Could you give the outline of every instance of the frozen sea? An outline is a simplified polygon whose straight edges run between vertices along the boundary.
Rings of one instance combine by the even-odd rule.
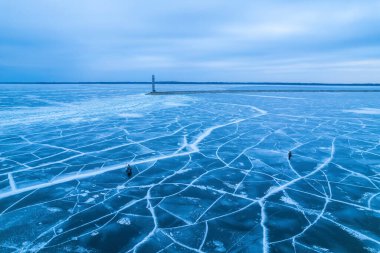
[[[364,92],[345,93],[337,92],[313,93],[275,92],[154,96],[145,95],[150,85],[83,84],[71,85],[2,85],[0,87],[0,252],[298,252],[380,252],[380,93]],[[253,86],[231,85],[183,85],[175,88],[185,90],[210,89],[248,89]],[[126,163],[133,166],[133,175],[130,179],[125,172]],[[170,90],[174,86],[158,85],[159,90]],[[287,154],[290,149],[294,154],[289,161]],[[269,86],[261,86],[264,90],[274,88]]]

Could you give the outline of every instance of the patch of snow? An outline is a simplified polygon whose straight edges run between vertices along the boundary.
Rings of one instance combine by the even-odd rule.
[[[319,252],[321,251],[326,252],[330,252],[328,249],[320,247],[314,245],[312,248]]]
[[[296,202],[292,199],[288,197],[284,196],[282,196],[281,198],[281,202],[282,201],[288,204],[293,205],[297,205],[297,202]]]
[[[45,245],[45,242],[40,242],[42,243],[39,243],[35,245],[31,248],[30,249],[29,251],[32,252],[37,252],[41,250]]]
[[[130,219],[126,217],[122,218],[117,221],[118,224],[123,225],[130,225],[131,223]]]
[[[120,113],[122,114],[118,114],[118,116],[126,118],[140,118],[144,117],[144,115],[136,113]]]
[[[181,174],[191,170],[192,169],[184,169],[177,171],[176,174]]]
[[[207,190],[207,187],[205,186],[198,185],[194,185],[192,186],[202,190]]]
[[[86,200],[85,203],[92,203],[96,200],[94,198],[90,198]]]
[[[126,188],[124,185],[119,185],[115,188],[118,190],[122,190]]]
[[[355,109],[343,110],[343,112],[347,112],[359,114],[377,115],[380,115],[380,109],[376,108],[358,108],[360,109]]]
[[[224,182],[225,185],[230,188],[231,188],[233,189],[237,186],[226,182]]]
[[[47,210],[54,213],[62,211],[62,209],[54,207],[50,207],[48,208],[47,209]]]
[[[379,253],[379,251],[373,248],[371,248],[368,247],[364,249],[371,253]]]
[[[220,252],[225,252],[226,250],[224,246],[223,242],[217,240],[213,240],[213,243],[216,248],[215,247],[215,251]]]

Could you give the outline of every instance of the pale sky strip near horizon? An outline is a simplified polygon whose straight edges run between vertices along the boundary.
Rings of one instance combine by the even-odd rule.
[[[156,74],[158,80],[194,81],[261,82],[316,82],[339,83],[380,83],[380,0],[353,1],[349,0],[276,0],[255,1],[241,0],[191,0],[184,1],[162,0],[158,1],[132,0],[1,0],[0,5],[0,82],[57,81],[150,81],[150,74]]]

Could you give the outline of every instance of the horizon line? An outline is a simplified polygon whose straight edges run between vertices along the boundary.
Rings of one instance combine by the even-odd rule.
[[[232,84],[242,84],[257,85],[261,84],[270,85],[329,85],[333,86],[335,85],[358,86],[380,86],[380,83],[334,83],[312,82],[234,82],[212,81],[155,81],[156,84],[219,84],[223,85]],[[1,81],[0,85],[5,84],[151,84],[151,81],[91,81],[50,81],[52,82],[46,81],[27,81],[19,82],[15,81],[7,82]]]

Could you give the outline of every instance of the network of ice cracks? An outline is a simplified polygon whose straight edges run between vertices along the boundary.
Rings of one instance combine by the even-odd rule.
[[[72,103],[59,103],[53,100],[45,100],[50,106],[19,109],[1,112],[0,148],[0,252],[380,252],[380,119],[378,115],[358,114],[331,109],[332,99],[325,99],[326,106],[313,97],[291,96],[231,94],[229,95],[159,96],[133,95]],[[129,179],[124,171],[127,163],[133,167],[133,176]],[[288,161],[287,154],[290,149],[294,156]]]

